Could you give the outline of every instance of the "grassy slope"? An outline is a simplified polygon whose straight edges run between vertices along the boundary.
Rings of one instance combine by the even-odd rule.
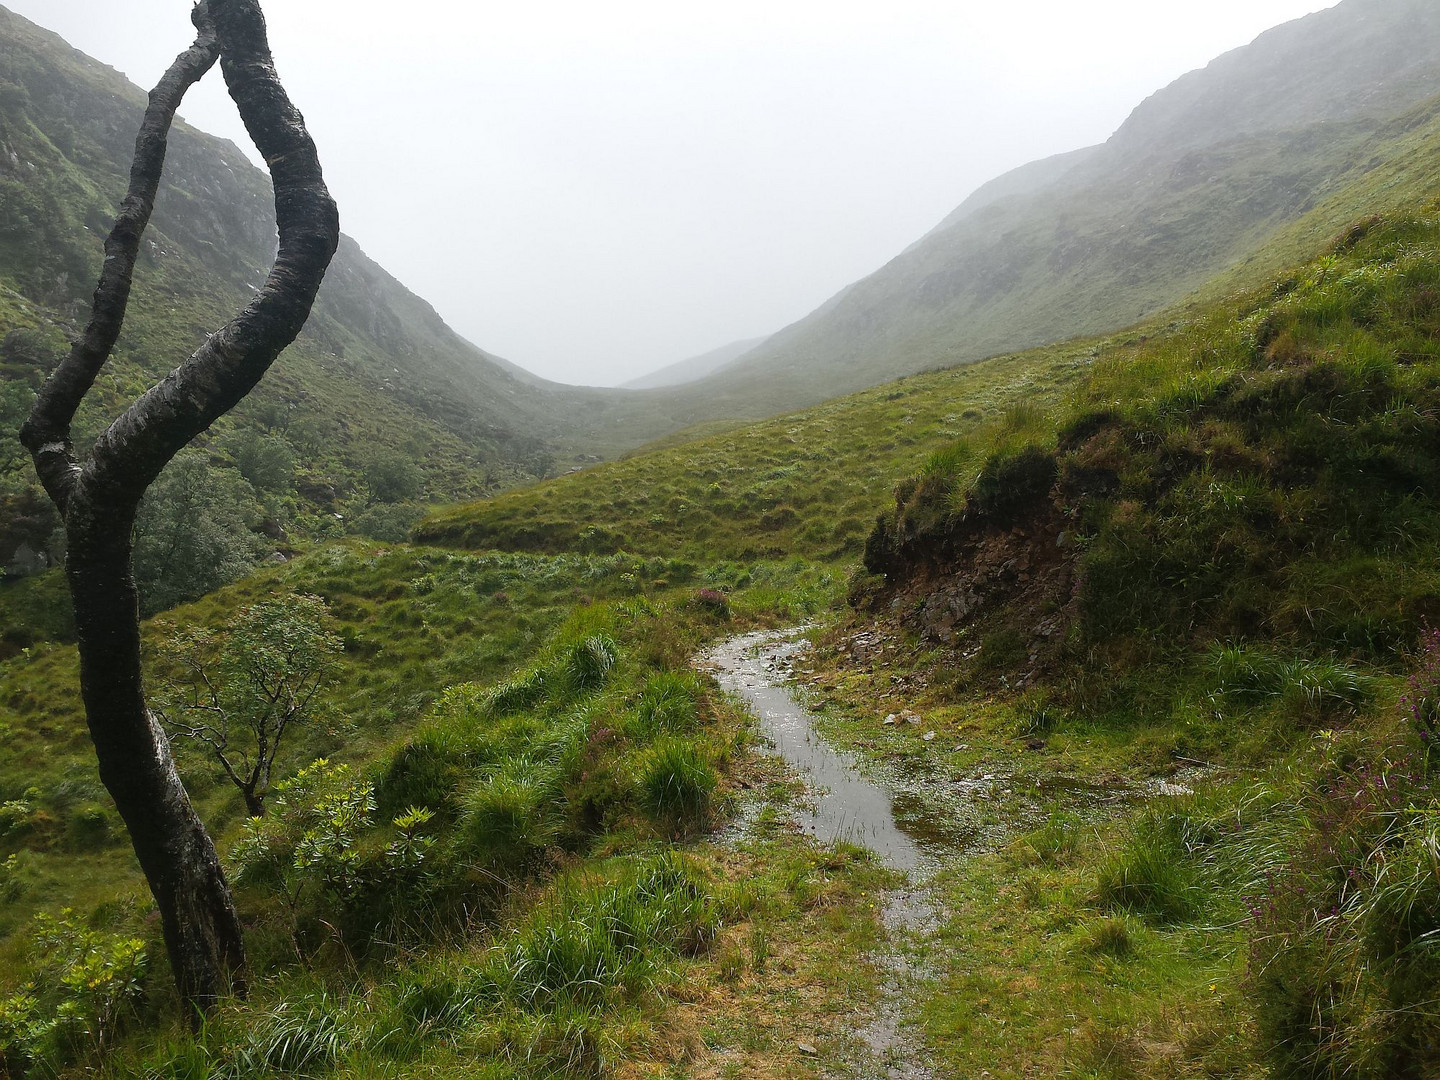
[[[431,884],[396,910],[385,891],[395,875],[384,873],[343,911],[303,909],[297,932],[310,970],[296,965],[283,908],[262,885],[240,880],[260,983],[254,1005],[233,1010],[200,1046],[169,1028],[132,1044],[112,1066],[119,1076],[203,1059],[206,1069],[248,1069],[297,1007],[315,1024],[341,1022],[351,1034],[338,1063],[346,1074],[399,1068],[413,1075],[571,1075],[562,1064],[684,1061],[698,1052],[694,1019],[680,1020],[666,1002],[709,994],[722,1003],[753,970],[835,993],[835,1030],[844,1029],[843,993],[869,993],[858,977],[875,936],[874,895],[886,876],[845,853],[822,857],[773,822],[738,851],[705,850],[682,866],[698,907],[654,909],[657,936],[596,985],[556,960],[540,1003],[494,982],[530,978],[522,956],[557,926],[581,949],[597,903],[623,902],[637,875],[670,874],[663,850],[729,801],[736,787],[770,787],[777,803],[789,798],[786,784],[756,768],[742,717],[683,671],[700,642],[758,620],[803,618],[836,599],[840,582],[819,568],[758,564],[747,569],[753,584],[732,593],[732,623],[685,602],[696,586],[717,576],[680,560],[629,556],[473,554],[353,544],[331,547],[263,572],[166,616],[184,625],[217,624],[240,604],[299,589],[326,597],[345,643],[344,670],[318,718],[284,755],[287,774],[318,753],[353,764],[375,783],[380,812],[359,845],[372,865],[383,864],[389,817],[417,805],[437,813]],[[0,851],[16,858],[3,869],[3,965],[15,979],[43,960],[28,949],[30,912],[75,906],[98,928],[150,934],[142,884],[100,788],[75,704],[75,653],[53,644],[0,667],[0,715],[5,723],[0,802],[9,801]],[[181,747],[181,769],[225,851],[233,848],[243,819],[236,794],[205,760]],[[807,1075],[790,1039],[716,1006],[712,1042],[736,1039],[789,1074]],[[598,633],[614,640],[619,662],[597,690],[573,689],[567,681],[572,647]],[[720,779],[698,811],[669,810],[671,753]],[[521,798],[522,839],[467,826],[469,808],[486,799]],[[487,690],[506,673],[546,671],[546,689],[520,709],[487,707]],[[788,938],[838,934],[846,950],[817,962]],[[441,1022],[418,1024],[416,999],[439,993],[456,1004]],[[355,971],[328,947],[324,925],[340,926],[362,967]],[[699,961],[667,935],[719,935]],[[164,972],[155,967],[151,1010],[167,1001]],[[375,942],[372,920],[384,917],[382,942],[408,941],[400,951]],[[402,1046],[391,1037],[396,1024],[413,1034]],[[149,640],[167,631],[151,622]]]
[[[1431,210],[1379,222],[1270,290],[1231,301],[1161,335],[1099,357],[1078,391],[1060,410],[1014,414],[982,437],[938,448],[869,543],[867,561],[887,576],[876,596],[881,632],[901,646],[857,659],[849,629],[833,635],[817,684],[836,712],[835,738],[931,774],[997,773],[1040,814],[1041,827],[941,883],[952,912],[925,1030],[947,1068],[1108,1076],[1237,1075],[1269,1062],[1287,1075],[1393,1075],[1432,1067],[1436,1015],[1424,960],[1408,953],[1407,983],[1386,965],[1407,932],[1384,922],[1383,904],[1405,903],[1417,929],[1436,925],[1430,878],[1398,884],[1412,833],[1433,823],[1425,753],[1396,698],[1426,701],[1433,683],[1403,684],[1440,597],[1440,517],[1434,508],[1440,376],[1434,305],[1440,265],[1440,221]],[[1107,795],[1175,770],[1200,793],[1167,799],[1120,825]],[[893,687],[883,709],[915,708],[954,750],[931,751],[898,734],[875,735],[876,688]],[[994,544],[1029,570],[986,589],[971,565],[994,566]],[[1068,531],[1073,575],[1051,574],[1045,553]],[[927,616],[959,594],[973,599],[958,621]],[[1334,1006],[1303,1003],[1324,979],[1336,980]],[[1198,782],[1184,774],[1197,761],[1213,763]],[[1330,900],[1336,877],[1350,886]]]
[[[991,837],[938,881],[947,916],[932,950],[940,957],[922,1023],[943,1069],[1010,1075],[1244,1075],[1261,1067],[1266,1019],[1247,964],[1254,930],[1246,907],[1269,887],[1265,876],[1302,874],[1287,858],[1309,846],[1316,780],[1344,760],[1381,768],[1414,754],[1413,732],[1395,724],[1395,706],[1419,631],[1440,597],[1440,519],[1433,510],[1440,362],[1434,328],[1440,222],[1432,212],[1378,222],[1268,289],[1212,305],[1185,322],[1067,353],[1081,364],[1060,395],[994,398],[964,438],[899,447],[894,460],[926,458],[870,550],[871,564],[890,573],[877,626],[867,614],[828,635],[812,677],[835,739],[921,783],[928,816]],[[759,551],[750,523],[782,501],[831,522],[858,495],[808,479],[763,503],[762,471],[833,453],[817,411],[759,428],[741,500],[723,487],[717,452],[740,456],[748,445],[737,431],[567,478],[560,490],[586,510],[575,521],[618,533],[641,550]],[[1001,594],[957,626],[950,646],[920,635],[926,608],[964,568],[977,534],[1031,531],[1012,556],[1055,534],[1040,528],[1057,474],[1056,510],[1082,540],[1071,592]],[[457,510],[424,526],[436,537],[556,548],[580,542],[540,489]],[[860,489],[879,487],[874,451],[897,421],[885,389],[831,405],[870,448],[841,461]],[[939,375],[906,381],[905,412],[924,418],[925,387],[952,409],[972,404]],[[949,779],[1000,775],[1004,786],[974,821]],[[687,513],[637,525],[626,497],[654,492],[684,502]],[[1195,784],[1201,796],[1175,796],[1130,821],[1127,805],[1179,767],[1177,792]],[[878,715],[910,707],[940,736],[928,745],[903,729],[877,729]],[[847,555],[795,522],[795,550],[844,561]],[[1028,445],[1053,462],[1037,488],[1014,466]],[[1043,383],[1060,352],[997,364],[1042,362],[1023,376]],[[855,644],[860,630],[879,631],[883,650]],[[1385,1037],[1371,1027],[1366,1076]],[[1175,874],[1152,880],[1137,864],[1173,867]],[[1410,191],[1372,173],[1373,190]],[[1212,763],[1192,780],[1187,760]],[[1013,690],[1038,665],[1031,690]]]
[[[1106,333],[1181,301],[1216,275],[1238,266],[1242,284],[1254,285],[1267,270],[1246,262],[1285,229],[1373,165],[1401,156],[1404,131],[1385,122],[1431,97],[1438,90],[1434,11],[1410,0],[1352,1],[1276,29],[1151,96],[1106,144],[1080,154],[1078,163],[1058,177],[1032,167],[1016,181],[1020,193],[991,202],[932,232],[875,273],[850,286],[805,319],[777,333],[733,368],[688,390],[691,397],[723,404],[737,414],[759,416],[775,402],[796,406],[907,373],[1084,334]],[[1321,222],[1321,233],[1338,231],[1349,216],[1343,209]],[[1281,254],[1281,266],[1308,253],[1309,247]],[[1049,182],[1031,188],[1032,174]]]
[[[876,515],[888,504],[891,485],[922,459],[930,442],[981,428],[1016,403],[1055,401],[1088,366],[1098,346],[1084,342],[913,377],[800,412],[688,442],[671,443],[527,489],[437,512],[416,527],[419,541],[450,546],[524,551],[615,550],[674,555],[696,560],[741,560],[793,556],[828,562],[854,559]]]

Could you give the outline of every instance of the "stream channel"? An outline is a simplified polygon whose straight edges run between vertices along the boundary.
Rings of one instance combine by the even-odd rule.
[[[929,1080],[932,1076],[916,1033],[905,1021],[917,985],[928,977],[924,944],[938,917],[926,880],[939,864],[897,823],[890,794],[861,774],[854,759],[833,749],[816,730],[816,717],[797,701],[786,684],[792,659],[806,648],[803,627],[784,631],[756,632],[727,639],[698,657],[698,666],[712,673],[723,690],[742,699],[757,719],[762,734],[807,786],[807,802],[794,808],[795,823],[821,845],[844,841],[871,849],[884,865],[907,874],[908,884],[887,894],[883,917],[893,948],[876,960],[885,978],[880,1001],[853,1033],[865,1050],[862,1061],[844,1061],[850,1075],[887,1080]]]

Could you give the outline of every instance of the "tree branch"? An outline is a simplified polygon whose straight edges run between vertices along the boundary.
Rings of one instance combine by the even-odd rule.
[[[269,167],[274,184],[280,250],[265,286],[241,314],[211,337],[184,363],[139,399],[97,440],[92,459],[77,482],[108,506],[119,508],[136,503],[167,462],[186,444],[237,403],[254,387],[283,349],[293,341],[303,327],[339,239],[338,211],[325,185],[315,145],[276,75],[258,0],[208,0],[220,43],[222,72],[246,127]]]
[[[179,55],[152,92],[137,138],[128,191],[104,246],[105,259],[93,302],[91,319],[66,358],[47,379],[21,432],[21,441],[30,452],[43,485],[63,515],[80,471],[73,452],[70,429],[76,412],[113,350],[126,313],[141,239],[151,217],[168,147],[168,136],[176,112],[188,89],[209,71],[219,55],[219,42],[206,0],[200,0],[191,15],[198,32],[194,45]]]

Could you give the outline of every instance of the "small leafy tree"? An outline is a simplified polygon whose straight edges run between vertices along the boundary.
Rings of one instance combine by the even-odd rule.
[[[171,631],[163,648],[162,666],[170,673],[156,693],[157,712],[169,735],[201,742],[242,794],[250,817],[262,817],[275,761],[288,730],[310,718],[319,694],[335,677],[343,641],[332,631],[326,602],[317,596],[300,595],[265,601],[239,610],[221,630],[193,629]]]
[[[319,759],[290,779],[277,785],[274,813],[265,818],[250,818],[232,853],[241,883],[269,887],[283,901],[289,921],[289,931],[297,956],[303,957],[298,930],[302,904],[325,896],[344,903],[358,888],[361,864],[357,840],[371,824],[376,806],[372,785],[355,775],[348,766]],[[426,852],[409,835],[425,822],[417,822],[414,829],[401,833],[412,861],[418,864]]]
[[[257,490],[281,494],[289,492],[294,484],[295,453],[289,442],[281,435],[273,431],[263,435],[257,431],[246,429],[237,432],[224,442],[233,457],[239,472]]]
[[[375,449],[366,455],[361,464],[363,480],[371,503],[399,503],[418,497],[423,484],[423,476],[416,463],[397,452],[383,449]]]

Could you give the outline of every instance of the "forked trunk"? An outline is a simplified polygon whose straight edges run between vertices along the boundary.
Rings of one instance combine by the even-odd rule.
[[[83,696],[102,780],[116,802],[162,917],[165,941],[180,993],[201,1013],[228,991],[243,990],[244,951],[240,925],[215,848],[181,784],[164,732],[146,706],[142,685],[138,597],[133,575],[131,532],[139,502],[154,479],[178,451],[246,396],[304,325],[339,239],[338,213],[325,185],[313,141],[275,74],[258,0],[199,0],[191,14],[199,34],[153,90],[136,143],[130,187],[105,246],[105,259],[86,330],[47,380],[21,433],[40,479],[64,518],[68,544],[66,567],[76,616]],[[243,121],[273,174],[279,243],[276,261],[264,286],[241,313],[128,408],[95,442],[87,459],[76,454],[70,437],[73,417],[114,349],[125,317],[139,245],[152,213],[175,111],[188,90],[218,59]]]
[[[199,1010],[209,1009],[227,992],[244,992],[244,953],[241,927],[218,855],[180,780],[164,732],[147,708],[142,690],[138,598],[131,567],[130,519],[89,506],[83,482],[72,496],[67,521],[67,571],[75,610],[83,697],[102,780],[116,804],[159,909],[170,963],[181,995]]]

